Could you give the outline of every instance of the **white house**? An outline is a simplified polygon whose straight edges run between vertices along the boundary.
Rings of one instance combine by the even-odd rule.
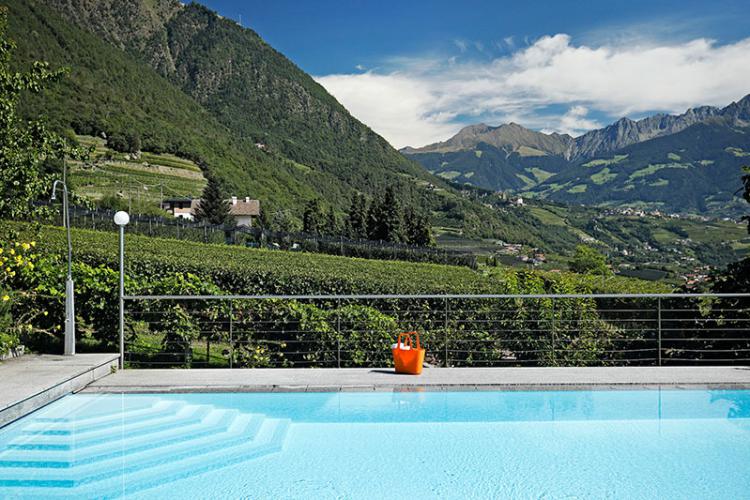
[[[252,227],[253,219],[260,215],[260,204],[259,200],[255,200],[245,197],[244,200],[239,200],[236,196],[232,196],[230,200],[226,200],[229,205],[229,214],[234,219],[236,226]],[[174,217],[194,220],[195,211],[200,204],[200,199],[177,198],[167,199],[162,202],[162,209],[171,213]]]

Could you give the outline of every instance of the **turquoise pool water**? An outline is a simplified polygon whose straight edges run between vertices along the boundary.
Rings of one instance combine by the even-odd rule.
[[[646,390],[642,391],[315,393],[232,394],[72,395],[58,401],[0,430],[0,498],[305,498],[750,498],[750,391]]]

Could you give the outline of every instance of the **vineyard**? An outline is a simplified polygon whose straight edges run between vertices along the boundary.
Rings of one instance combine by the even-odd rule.
[[[308,253],[257,249],[130,235],[126,238],[126,294],[190,295],[253,294],[379,294],[513,293],[522,294],[667,291],[662,286],[624,278],[494,268],[490,271],[475,271],[466,267],[395,261],[378,261]],[[332,321],[339,327],[342,319],[358,326],[352,327],[343,342],[357,342],[357,351],[344,361],[347,366],[366,366],[381,359],[367,353],[380,352],[405,315],[419,314],[411,323],[425,330],[427,342],[437,345],[430,335],[446,336],[445,305],[424,301],[396,307],[390,302],[363,304],[335,304],[325,301],[298,303],[292,302],[237,306],[237,336],[244,332],[244,351],[238,347],[232,358],[239,366],[273,366],[316,365],[330,363],[330,348],[333,334]],[[222,301],[210,304],[146,303],[129,304],[128,341],[131,362],[138,365],[153,363],[188,366],[201,357],[208,363],[211,343],[223,353],[226,349],[226,306]],[[25,344],[39,351],[54,351],[60,340],[63,297],[65,234],[62,228],[4,221],[0,229],[17,242],[34,242],[34,268],[22,270],[5,285],[14,291],[14,309],[38,311],[21,336]],[[74,278],[81,349],[110,349],[117,344],[117,234],[77,229],[73,231]],[[508,354],[487,341],[492,333],[476,327],[493,315],[502,329],[512,326],[529,329],[541,317],[586,318],[586,356],[576,351],[555,361],[582,362],[603,349],[603,342],[614,333],[609,326],[598,318],[596,303],[587,300],[541,301],[535,304],[535,313],[511,300],[498,305],[472,312],[461,326],[451,327],[451,332],[469,332],[486,351],[480,359],[494,359]],[[290,354],[289,349],[306,345],[309,352],[301,359]],[[314,338],[294,339],[295,331],[311,331]],[[528,362],[548,364],[552,361],[546,356],[529,358]],[[461,360],[469,365],[478,357]],[[258,340],[268,343],[261,349]],[[576,333],[573,345],[580,343]],[[2,247],[12,247],[9,240]]]
[[[207,280],[225,292],[240,293],[328,294],[339,293],[536,293],[554,292],[585,293],[665,292],[670,290],[666,285],[613,276],[607,277],[536,271],[520,271],[502,267],[491,271],[474,271],[465,267],[413,262],[368,260],[310,253],[246,248],[133,235],[128,235],[126,249],[126,273],[134,280],[151,279],[178,274],[190,273]],[[102,265],[113,270],[117,268],[117,233],[73,229],[74,260],[94,266]],[[3,233],[18,232],[20,237],[39,241],[40,249],[50,255],[62,255],[65,245],[65,231],[57,227],[5,222],[0,224]]]

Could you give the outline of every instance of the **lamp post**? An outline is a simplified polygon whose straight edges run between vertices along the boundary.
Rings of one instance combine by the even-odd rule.
[[[119,368],[124,369],[124,280],[124,235],[125,227],[129,222],[130,218],[128,213],[124,211],[118,211],[114,216],[114,223],[119,226],[119,335],[120,353]]]
[[[55,180],[53,184],[51,201],[56,200],[56,195],[58,186],[62,186],[63,198],[63,224],[66,230],[67,236],[67,269],[65,301],[65,319],[64,342],[64,356],[75,355],[75,319],[74,296],[74,283],[72,277],[72,246],[68,197],[68,190],[65,181]]]

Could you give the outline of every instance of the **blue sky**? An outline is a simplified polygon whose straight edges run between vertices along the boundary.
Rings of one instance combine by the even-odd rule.
[[[481,121],[492,124],[514,121],[539,130],[565,132],[576,135],[625,115],[635,118],[654,112],[679,112],[690,106],[702,104],[725,105],[750,92],[750,36],[750,0],[685,1],[544,1],[506,2],[485,0],[381,1],[206,0],[204,4],[256,31],[268,42],[313,76],[359,118],[399,147],[443,140],[466,124]]]

